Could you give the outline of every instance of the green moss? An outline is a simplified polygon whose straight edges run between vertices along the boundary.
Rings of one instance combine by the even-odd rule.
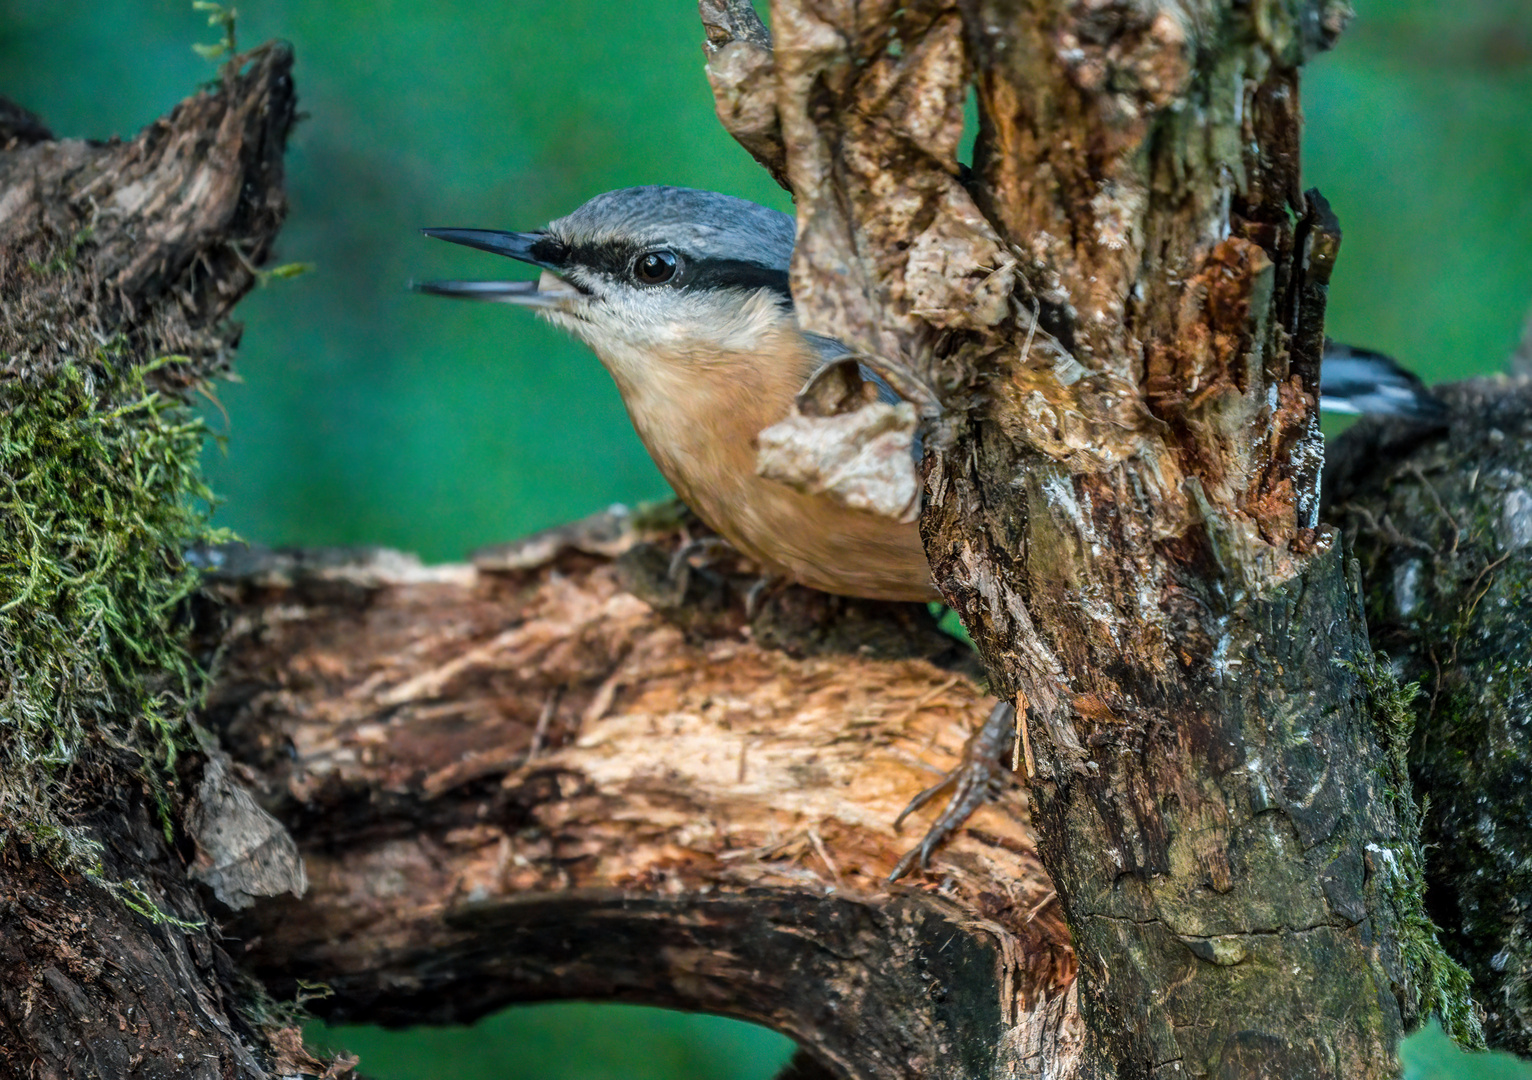
[[[65,781],[88,761],[125,756],[152,780],[171,768],[188,735],[187,711],[194,687],[194,667],[185,648],[184,603],[197,586],[197,575],[181,558],[188,543],[207,538],[210,497],[197,464],[207,431],[182,400],[150,386],[151,371],[181,357],[134,364],[115,342],[98,350],[89,362],[69,361],[43,375],[0,380],[0,824],[0,842],[24,838],[80,870],[96,862],[88,837],[72,823]],[[169,821],[164,783],[150,783],[160,795],[163,819]]]
[[[45,264],[32,261],[28,265],[34,274],[43,277],[60,274],[72,268],[75,264],[81,247],[92,239],[94,230],[88,226],[77,231],[67,244],[62,248]]]
[[[1418,806],[1413,797],[1409,774],[1409,754],[1415,721],[1413,704],[1421,691],[1416,683],[1401,684],[1382,655],[1373,655],[1363,664],[1347,665],[1360,679],[1368,696],[1370,713],[1387,752],[1383,788],[1391,803],[1401,833],[1390,846],[1368,851],[1373,861],[1373,882],[1394,910],[1400,941],[1401,957],[1419,999],[1418,1012],[1421,1017],[1437,1014],[1445,1031],[1465,1049],[1486,1049],[1480,1009],[1471,996],[1472,980],[1467,970],[1444,951],[1438,939],[1439,929],[1425,911],[1425,873],[1421,836],[1425,807]]]
[[[170,925],[183,930],[190,931],[202,930],[207,925],[203,922],[183,920],[162,909],[137,882],[129,881],[120,883],[103,882],[125,906],[157,926]]]

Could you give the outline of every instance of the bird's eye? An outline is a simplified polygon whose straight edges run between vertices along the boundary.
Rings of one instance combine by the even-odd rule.
[[[677,256],[669,251],[660,250],[646,253],[638,257],[634,265],[634,275],[639,282],[648,285],[658,285],[670,281],[676,274],[679,263]]]

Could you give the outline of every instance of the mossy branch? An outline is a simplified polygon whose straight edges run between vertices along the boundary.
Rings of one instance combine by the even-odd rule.
[[[1401,952],[1419,996],[1419,1014],[1437,1016],[1448,1034],[1466,1049],[1486,1049],[1481,1009],[1472,997],[1472,978],[1464,966],[1446,953],[1439,940],[1440,929],[1425,910],[1426,864],[1422,833],[1426,800],[1418,805],[1413,795],[1409,766],[1410,749],[1416,721],[1415,703],[1421,695],[1419,683],[1402,683],[1383,654],[1373,654],[1363,663],[1344,665],[1360,678],[1382,743],[1388,752],[1383,785],[1401,832],[1394,845],[1369,851],[1374,887],[1380,889],[1398,919]]]
[[[185,646],[186,622],[180,611],[199,580],[180,555],[190,544],[217,539],[207,525],[212,499],[198,465],[207,430],[182,398],[150,388],[148,377],[162,362],[135,363],[118,339],[87,360],[66,362],[47,380],[11,379],[0,394],[0,667],[4,680],[0,711],[0,816],[8,825],[0,835],[15,831],[79,870],[96,862],[83,830],[70,824],[66,778],[83,756],[108,747],[135,755],[160,804],[164,828],[171,828],[164,782],[186,740],[187,713],[198,675]]]
[[[237,859],[254,836],[283,870],[294,861],[281,832],[227,776],[215,784],[190,713],[203,678],[187,644],[200,579],[183,554],[196,542],[219,538],[207,523],[212,500],[197,463],[209,433],[192,408],[192,398],[225,369],[241,329],[227,320],[233,306],[257,281],[284,213],[282,154],[294,113],[290,52],[278,44],[230,59],[220,78],[128,142],[59,141],[24,112],[0,151],[0,188],[7,196],[0,220],[0,971],[0,1074],[137,1076],[144,1058],[248,1077],[323,1072],[324,1066],[303,1055],[297,1029],[273,1033],[240,1016],[237,982],[191,874],[247,889]]]

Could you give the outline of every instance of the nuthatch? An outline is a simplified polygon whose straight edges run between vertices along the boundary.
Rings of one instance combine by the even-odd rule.
[[[788,415],[800,390],[822,364],[855,354],[846,344],[799,328],[787,277],[796,234],[792,216],[719,193],[663,186],[630,188],[601,194],[539,232],[512,232],[449,228],[424,229],[425,234],[540,266],[538,281],[436,281],[417,286],[423,292],[504,302],[529,308],[587,342],[614,378],[638,435],[674,491],[701,519],[768,572],[831,593],[899,601],[938,600],[917,528],[821,495],[805,494],[757,474],[756,435]],[[1341,412],[1378,412],[1433,418],[1443,409],[1412,375],[1381,354],[1327,345],[1321,390],[1321,406]],[[923,865],[932,848],[982,801],[987,776],[959,776],[953,802],[917,852]],[[999,708],[964,756],[990,754],[1009,730],[1010,714]]]
[[[794,316],[787,274],[795,236],[794,220],[786,214],[721,194],[666,187],[619,190],[598,196],[540,232],[510,233],[460,229],[425,229],[427,235],[512,257],[545,269],[538,282],[432,282],[419,287],[425,292],[496,300],[526,306],[587,342],[614,378],[637,433],[675,493],[707,524],[768,572],[835,594],[912,601],[937,600],[917,528],[819,496],[804,494],[756,474],[755,436],[787,415],[804,383],[825,361],[851,353],[841,342],[801,331]]]

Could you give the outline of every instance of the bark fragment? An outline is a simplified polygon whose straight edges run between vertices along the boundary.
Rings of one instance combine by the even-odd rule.
[[[246,909],[259,898],[289,892],[301,898],[307,887],[306,874],[292,838],[273,817],[256,804],[249,792],[229,775],[230,763],[224,754],[211,753],[195,796],[186,814],[186,830],[198,850],[189,876],[208,885],[221,903],[234,910]]]
[[[874,402],[829,417],[811,418],[796,412],[758,434],[758,473],[807,493],[828,496],[854,509],[868,510],[904,524],[915,521],[920,510],[919,489],[913,453],[918,418],[913,404],[901,403]]]
[[[714,95],[716,112],[722,126],[786,188],[785,153],[777,111],[771,35],[748,0],[699,0],[699,11],[705,31],[706,74]]]

